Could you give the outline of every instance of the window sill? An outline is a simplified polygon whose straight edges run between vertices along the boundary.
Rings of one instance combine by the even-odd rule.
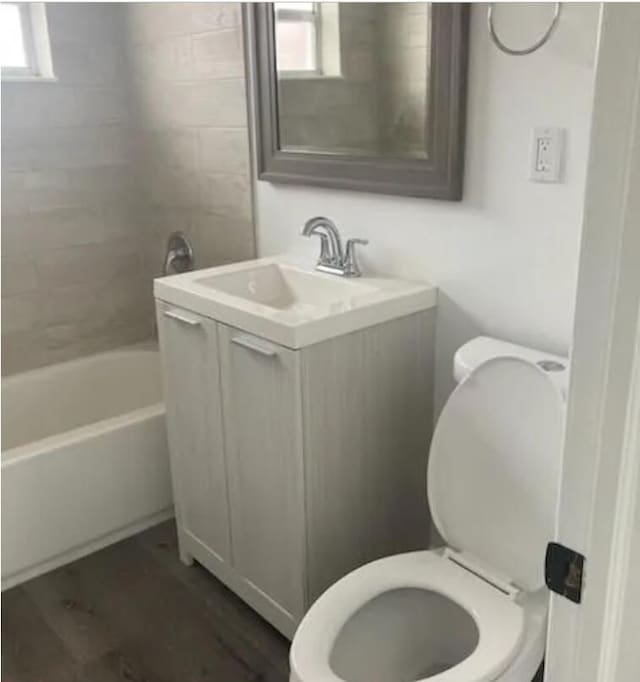
[[[292,72],[278,72],[277,76],[279,80],[294,81],[344,81],[344,76],[340,74],[322,74],[314,73]]]
[[[58,78],[54,76],[15,75],[6,75],[2,74],[0,78],[2,83],[42,83],[53,84],[59,82]]]

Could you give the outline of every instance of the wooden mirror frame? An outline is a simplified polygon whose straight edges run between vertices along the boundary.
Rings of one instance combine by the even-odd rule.
[[[460,201],[462,194],[466,113],[466,96],[469,24],[469,5],[461,3],[434,3],[431,8],[432,26],[431,57],[427,127],[427,139],[432,141],[428,159],[417,159],[290,151],[280,149],[278,118],[277,75],[275,66],[274,21],[272,3],[246,3],[244,7],[245,43],[247,48],[256,132],[257,170],[259,179],[275,183],[289,183],[359,191]]]

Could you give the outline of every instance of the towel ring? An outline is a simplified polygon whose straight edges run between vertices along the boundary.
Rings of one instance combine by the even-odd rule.
[[[522,49],[515,49],[508,46],[499,38],[496,32],[493,20],[493,15],[494,3],[490,3],[487,16],[489,32],[493,42],[504,53],[514,56],[522,56],[530,54],[534,52],[548,42],[556,28],[560,17],[562,3],[556,1],[554,15],[550,25],[545,33],[535,44],[530,47]]]

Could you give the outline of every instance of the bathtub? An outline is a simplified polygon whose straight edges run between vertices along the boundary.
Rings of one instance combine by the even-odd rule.
[[[2,380],[2,500],[2,590],[87,554],[170,517],[173,513],[159,355],[157,351],[143,348],[130,348],[104,353],[11,376]]]

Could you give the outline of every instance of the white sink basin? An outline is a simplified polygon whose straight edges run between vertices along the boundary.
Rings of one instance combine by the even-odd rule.
[[[194,279],[194,283],[259,304],[280,310],[295,311],[302,314],[312,313],[318,307],[342,306],[356,296],[373,293],[373,288],[353,281],[322,277],[279,263],[266,263],[231,272],[223,272]]]
[[[157,298],[292,348],[297,348],[432,307],[436,300],[436,290],[430,284],[411,282],[390,278],[345,278],[304,269],[281,258],[266,258],[155,279],[154,292]]]

